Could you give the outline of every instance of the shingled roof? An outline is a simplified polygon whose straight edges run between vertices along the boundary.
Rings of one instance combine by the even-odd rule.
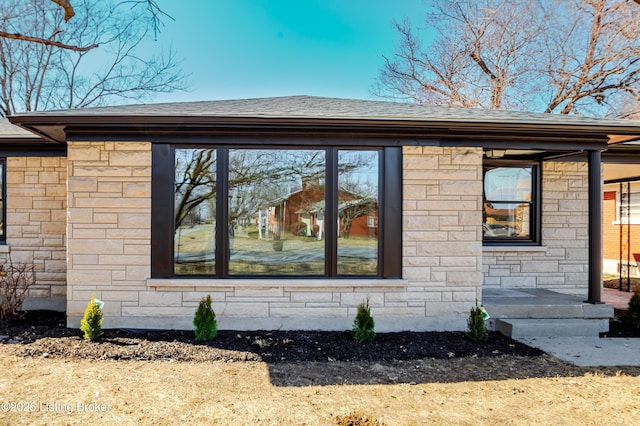
[[[188,128],[212,131],[233,128],[237,131],[250,128],[311,129],[315,131],[349,129],[369,135],[377,129],[386,134],[411,136],[432,135],[439,137],[469,137],[469,132],[477,137],[485,133],[500,134],[528,134],[531,138],[543,133],[596,139],[619,138],[640,138],[640,122],[633,120],[616,120],[564,115],[464,108],[392,102],[304,96],[284,97],[114,106],[19,114],[10,118],[12,122],[60,142],[64,141],[63,128],[79,131],[90,127],[95,130],[99,127],[113,130],[127,128],[150,133],[155,129],[179,126],[184,132]]]
[[[4,118],[0,118],[0,139],[4,140],[9,139],[16,140],[21,139],[33,140],[40,139],[40,137],[22,128],[10,123],[8,119]]]

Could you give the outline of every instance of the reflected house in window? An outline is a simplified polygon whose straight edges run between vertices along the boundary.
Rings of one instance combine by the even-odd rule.
[[[220,329],[300,329],[349,330],[359,304],[368,298],[378,331],[465,330],[470,307],[497,293],[507,301],[513,294],[545,292],[551,299],[589,301],[605,319],[609,308],[599,304],[603,261],[596,248],[605,246],[597,213],[603,210],[608,221],[606,252],[613,268],[634,268],[640,187],[640,123],[633,121],[508,111],[495,111],[393,102],[301,96],[103,107],[18,114],[0,122],[0,259],[34,260],[37,284],[28,301],[42,308],[65,310],[69,327],[78,326],[91,293],[108,302],[104,309],[105,327],[190,329],[197,301],[210,294]],[[602,201],[602,180],[609,184]],[[621,190],[619,179],[632,182]],[[583,306],[567,314],[589,311]]]
[[[271,232],[281,233],[283,229],[291,236],[310,237],[322,239],[325,232],[325,213],[324,186],[320,183],[311,184],[303,183],[302,188],[283,199],[274,201],[270,208],[273,213],[270,222]],[[339,188],[339,200],[338,204],[339,230],[338,236],[344,238],[364,238],[377,237],[378,206],[376,197],[356,194],[343,188]]]

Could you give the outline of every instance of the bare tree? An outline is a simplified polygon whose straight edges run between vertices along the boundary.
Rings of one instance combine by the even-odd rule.
[[[565,114],[574,113],[593,115],[629,115],[640,103],[640,8],[626,0],[549,0],[545,1],[471,0],[450,1],[434,0],[434,12],[426,15],[424,28],[414,28],[408,20],[396,25],[400,38],[393,56],[386,59],[373,92],[379,96],[425,103],[496,109],[534,110]],[[620,104],[628,105],[632,110],[619,111]],[[422,43],[426,37],[432,37],[430,43]]]
[[[323,150],[280,150],[238,149],[229,153],[228,195],[230,223],[240,217],[253,215],[259,210],[273,205],[277,200],[286,198],[296,189],[301,189],[303,184],[310,183],[322,186],[325,175],[325,154]],[[175,230],[192,220],[203,219],[198,209],[208,209],[208,216],[214,215],[217,186],[216,176],[217,162],[215,149],[178,149],[175,155]],[[372,160],[367,157],[354,155],[347,158],[339,164],[339,173],[344,174],[361,169]],[[360,194],[373,192],[364,183],[346,182],[341,181],[341,185],[349,185]],[[367,198],[366,204],[370,203],[371,195],[357,195],[353,193],[349,200],[359,197]],[[357,208],[351,208],[348,214],[355,215]]]
[[[25,41],[58,47],[59,48],[77,51],[86,51],[99,47],[95,44],[86,46],[71,45],[60,42],[53,39],[57,33],[62,32],[62,29],[58,29],[48,38],[44,38],[27,34],[15,33],[0,31],[0,38],[6,38]],[[161,25],[160,16],[171,17],[160,9],[154,0],[130,0],[120,3],[132,3],[137,4],[144,3],[153,19],[154,30],[157,33],[160,23]],[[49,0],[64,10],[64,22],[68,21],[75,15],[75,11],[69,0]],[[40,0],[44,2],[48,0]],[[5,16],[3,19],[7,19]],[[17,19],[15,16],[13,19]]]
[[[155,93],[184,89],[183,74],[177,67],[174,54],[170,51],[160,57],[149,57],[143,54],[144,43],[151,40],[158,27],[158,12],[150,9],[151,0],[109,1],[78,0],[73,2],[73,15],[69,20],[69,13],[52,0],[0,0],[0,30],[6,34],[28,34],[30,38],[0,37],[0,115],[4,116],[17,112],[42,110],[79,108],[133,100],[138,101],[148,99]]]
[[[549,65],[539,71],[546,77],[543,81],[553,90],[547,90],[545,100],[547,104],[545,112],[578,113],[593,115],[605,115],[621,103],[634,102],[632,111],[624,111],[620,113],[626,115],[633,111],[640,111],[640,8],[625,1],[598,0],[574,1],[568,2],[558,2],[552,10],[548,10],[549,28],[545,33],[546,57],[542,62]],[[568,23],[561,17],[566,15],[575,17]]]

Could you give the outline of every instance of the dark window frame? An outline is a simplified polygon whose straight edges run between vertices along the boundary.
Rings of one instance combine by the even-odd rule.
[[[542,172],[541,163],[537,161],[505,160],[489,160],[485,159],[483,162],[483,177],[482,181],[483,189],[482,207],[487,202],[484,189],[485,187],[485,177],[487,169],[499,167],[513,168],[532,167],[532,191],[530,205],[530,235],[527,237],[518,237],[498,236],[494,237],[483,235],[483,246],[521,246],[526,245],[539,246],[541,242],[542,205],[541,188]]]
[[[217,194],[216,215],[221,219],[216,221],[217,235],[226,235],[224,229],[228,221],[228,150],[238,148],[275,149],[310,149],[309,145],[302,141],[299,145],[271,146],[260,145],[257,139],[255,144],[195,143],[176,142],[172,144],[152,143],[151,252],[151,278],[212,279],[284,279],[309,278],[352,279],[401,278],[402,274],[402,147],[355,147],[347,145],[323,146],[314,148],[326,150],[326,169],[327,191],[326,198],[329,208],[338,205],[337,183],[338,150],[379,150],[379,193],[378,274],[365,276],[337,275],[337,237],[326,239],[325,274],[304,276],[268,275],[229,276],[228,261],[216,262],[216,275],[178,275],[174,273],[174,212],[175,148],[200,148],[217,149],[217,155],[223,160],[218,162],[216,169],[218,184],[221,189]],[[221,238],[216,245],[216,259],[228,259],[229,249],[229,238]],[[336,235],[334,221],[328,217],[326,235]]]
[[[0,187],[1,192],[0,197],[0,201],[2,205],[1,210],[2,217],[0,221],[0,245],[7,245],[6,228],[6,221],[7,217],[6,204],[7,206],[6,200],[7,188],[6,184],[7,168],[7,164],[6,157],[0,157],[0,166],[2,167],[1,174],[2,184]]]

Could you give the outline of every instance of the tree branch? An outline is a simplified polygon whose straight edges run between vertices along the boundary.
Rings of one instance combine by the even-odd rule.
[[[52,40],[38,37],[28,36],[22,34],[16,33],[9,33],[0,31],[0,37],[31,42],[37,43],[41,44],[79,52],[85,52],[93,49],[98,47],[98,44],[94,44],[87,46],[83,47],[71,45],[66,44]]]
[[[72,6],[69,2],[68,0],[50,0],[55,3],[64,9],[65,13],[64,19],[65,21],[69,21],[74,15],[75,17],[75,12]]]

